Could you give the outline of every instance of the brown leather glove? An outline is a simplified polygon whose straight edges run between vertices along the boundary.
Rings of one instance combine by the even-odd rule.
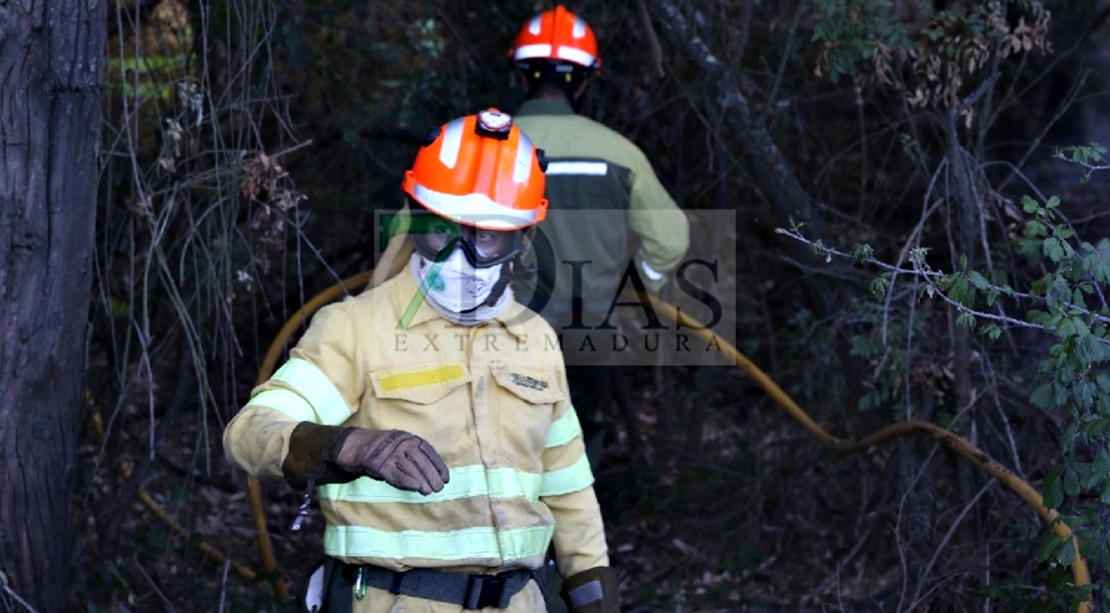
[[[573,613],[620,613],[620,602],[615,573],[608,567],[595,567],[566,578],[563,588],[563,595]]]
[[[345,437],[335,463],[342,469],[383,481],[399,489],[418,492],[425,495],[440,491],[449,480],[449,471],[439,455],[427,441],[417,436],[401,430],[374,430],[358,428]]]

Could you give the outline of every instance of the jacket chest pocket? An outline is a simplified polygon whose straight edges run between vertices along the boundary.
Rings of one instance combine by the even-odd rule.
[[[542,458],[556,404],[566,399],[559,384],[558,371],[552,367],[542,367],[496,364],[491,366],[491,374],[498,385],[497,418],[501,431],[502,443],[511,461],[517,468],[538,474],[543,471]]]
[[[474,446],[474,427],[470,408],[471,402],[468,384],[471,378],[465,366],[457,363],[437,364],[379,368],[369,374],[378,406],[371,412],[372,428],[403,430],[426,439],[448,463]]]

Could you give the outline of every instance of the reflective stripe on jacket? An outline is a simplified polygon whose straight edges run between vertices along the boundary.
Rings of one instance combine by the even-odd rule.
[[[542,319],[513,301],[497,318],[476,327],[458,326],[439,317],[420,297],[411,269],[407,268],[378,288],[321,309],[287,361],[270,380],[255,389],[249,402],[228,426],[223,437],[226,452],[235,463],[257,476],[282,477],[290,455],[304,452],[289,446],[293,430],[299,423],[405,430],[429,440],[450,469],[451,480],[442,491],[424,497],[366,477],[317,488],[325,520],[325,553],[351,563],[368,563],[400,571],[411,567],[454,568],[470,572],[539,567],[553,538],[561,572],[572,574],[608,563],[603,527],[576,414],[570,404],[562,358],[554,333]]]

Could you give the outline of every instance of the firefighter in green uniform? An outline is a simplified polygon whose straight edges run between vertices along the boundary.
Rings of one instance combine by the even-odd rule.
[[[599,407],[612,377],[604,352],[580,352],[573,331],[604,322],[624,278],[634,273],[649,290],[658,291],[686,253],[689,239],[687,218],[660,183],[644,153],[627,138],[597,122],[574,112],[591,76],[600,70],[596,39],[590,25],[561,5],[532,17],[520,30],[509,56],[522,74],[527,99],[515,115],[517,124],[548,155],[546,193],[551,208],[541,233],[551,244],[555,262],[540,266],[536,290],[547,298],[539,311],[558,333],[566,333],[563,345],[573,403],[582,421],[590,461],[596,472],[604,435]]]
[[[648,159],[636,145],[612,129],[575,112],[590,77],[600,71],[601,64],[595,34],[586,22],[561,5],[536,15],[521,28],[509,55],[522,76],[527,99],[516,113],[516,124],[544,150],[548,161],[545,192],[550,210],[541,232],[554,256],[547,262],[537,260],[538,276],[533,285],[518,284],[522,289],[544,296],[538,311],[562,337],[572,404],[580,417],[590,464],[597,473],[605,436],[600,406],[610,386],[613,370],[604,352],[581,351],[574,333],[605,321],[624,279],[631,273],[650,291],[658,292],[666,282],[667,276],[683,259],[689,244],[687,218],[660,183]],[[562,602],[549,596],[558,590],[549,590],[548,610],[563,611]],[[551,570],[547,582],[558,586],[561,576]]]
[[[418,155],[402,186],[409,199],[408,238],[415,248],[404,270],[375,288],[319,310],[287,361],[250,399],[226,428],[222,442],[231,461],[254,475],[284,480],[308,496],[315,490],[325,519],[324,548],[328,558],[320,580],[311,582],[306,604],[330,613],[459,613],[464,610],[515,613],[544,612],[544,596],[537,580],[550,546],[557,552],[566,596],[575,613],[619,613],[619,602],[579,422],[569,400],[562,354],[550,345],[551,326],[515,301],[507,285],[520,274],[529,234],[545,215],[543,156],[507,114],[492,109],[446,123]]]

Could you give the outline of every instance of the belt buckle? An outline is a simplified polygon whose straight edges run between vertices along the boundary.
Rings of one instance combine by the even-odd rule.
[[[499,575],[468,575],[468,581],[466,593],[466,601],[463,608],[476,609],[483,609],[492,606],[499,607],[506,581],[504,577]],[[475,590],[475,584],[477,584],[477,597],[475,606],[469,607],[471,597]]]

